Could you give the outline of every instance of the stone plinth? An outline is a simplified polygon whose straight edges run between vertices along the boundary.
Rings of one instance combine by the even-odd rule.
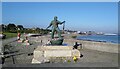
[[[80,58],[80,51],[76,49],[73,49],[73,46],[39,46],[35,49],[34,53],[34,57],[32,61],[32,63],[43,63],[50,60],[52,58],[59,58],[57,57],[61,58],[65,58],[65,59],[69,58],[73,58],[75,56],[78,58]]]

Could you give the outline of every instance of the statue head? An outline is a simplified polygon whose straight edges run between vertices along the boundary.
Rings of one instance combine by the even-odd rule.
[[[55,15],[54,20],[57,20],[58,17],[56,16]]]

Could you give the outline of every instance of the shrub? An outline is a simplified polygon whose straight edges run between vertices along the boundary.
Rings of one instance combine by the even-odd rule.
[[[78,36],[71,36],[72,38],[76,38]]]

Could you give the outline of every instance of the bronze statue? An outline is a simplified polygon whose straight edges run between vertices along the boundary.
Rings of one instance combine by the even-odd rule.
[[[56,17],[55,15],[54,20],[52,20],[50,24],[47,28],[47,29],[52,26],[52,30],[51,37],[53,40],[50,41],[52,45],[62,45],[63,39],[61,36],[61,32],[58,26],[60,23],[60,25],[64,23],[65,23],[65,21],[61,22],[57,20],[57,15]],[[54,35],[55,31],[57,31],[59,39],[58,40],[54,40]]]
[[[50,24],[47,28],[47,29],[52,26],[52,31],[51,38],[54,39],[54,34],[56,30],[58,32],[58,36],[60,39],[61,37],[62,39],[60,30],[58,26],[60,24],[66,23],[64,22],[66,21],[61,22],[57,20],[57,15],[56,17],[55,15],[54,20],[52,20]]]

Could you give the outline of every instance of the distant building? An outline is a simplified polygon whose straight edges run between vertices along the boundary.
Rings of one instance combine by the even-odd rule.
[[[102,32],[98,32],[95,34],[100,35],[104,35],[104,33]]]
[[[78,35],[81,31],[77,31]]]
[[[77,31],[77,34],[84,35],[86,35],[86,32]]]

